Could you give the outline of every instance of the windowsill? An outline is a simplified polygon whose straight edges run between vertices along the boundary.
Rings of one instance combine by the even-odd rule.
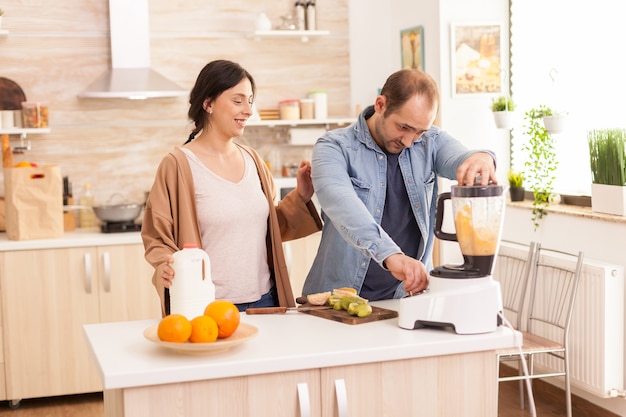
[[[549,206],[545,209],[546,213],[556,213],[571,216],[604,221],[623,224],[626,224],[626,217],[592,211],[591,207],[582,206],[567,204],[554,204]],[[508,206],[532,210],[533,206],[532,201],[528,199],[520,202],[515,202],[507,201]]]

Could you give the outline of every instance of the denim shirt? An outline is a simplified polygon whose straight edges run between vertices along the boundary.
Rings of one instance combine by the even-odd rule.
[[[328,291],[343,287],[352,287],[360,291],[371,259],[380,264],[390,255],[403,252],[380,226],[386,198],[387,163],[385,154],[372,138],[364,115],[374,112],[371,105],[361,113],[355,124],[327,132],[314,145],[312,160],[312,178],[316,194],[322,210],[323,230],[319,249],[303,286],[303,295]],[[438,193],[437,176],[455,180],[457,169],[465,159],[479,150],[469,150],[457,140],[434,125],[408,148],[403,149],[399,156],[399,162],[412,210],[422,236],[417,258],[425,264],[427,272],[432,269],[433,226]],[[400,284],[393,298],[400,298],[406,294]]]

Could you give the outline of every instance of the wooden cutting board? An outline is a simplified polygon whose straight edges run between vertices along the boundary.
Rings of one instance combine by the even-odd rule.
[[[366,317],[361,318],[359,317],[350,315],[347,311],[343,310],[326,309],[320,310],[304,310],[300,313],[313,315],[319,317],[336,321],[352,325],[365,323],[398,317],[398,312],[393,310],[372,306],[372,314]],[[309,306],[306,304],[301,307]]]

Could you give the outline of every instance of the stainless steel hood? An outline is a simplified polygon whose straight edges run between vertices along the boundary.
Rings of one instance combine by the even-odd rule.
[[[117,98],[138,99],[187,96],[188,92],[156,71],[150,68],[150,52],[149,33],[148,0],[109,0],[110,28],[112,67],[86,89],[79,97],[84,98]]]

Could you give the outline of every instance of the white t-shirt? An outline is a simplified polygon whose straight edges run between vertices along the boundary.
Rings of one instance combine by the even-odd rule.
[[[269,209],[253,159],[247,152],[242,151],[245,165],[243,178],[237,182],[232,182],[217,175],[203,164],[193,152],[186,148],[182,148],[189,161],[195,186],[195,196],[198,213],[198,219],[203,247],[209,256],[211,264],[211,277],[216,289],[216,299],[226,299],[234,303],[255,302],[271,289],[270,274],[267,259],[267,249],[266,240]]]

